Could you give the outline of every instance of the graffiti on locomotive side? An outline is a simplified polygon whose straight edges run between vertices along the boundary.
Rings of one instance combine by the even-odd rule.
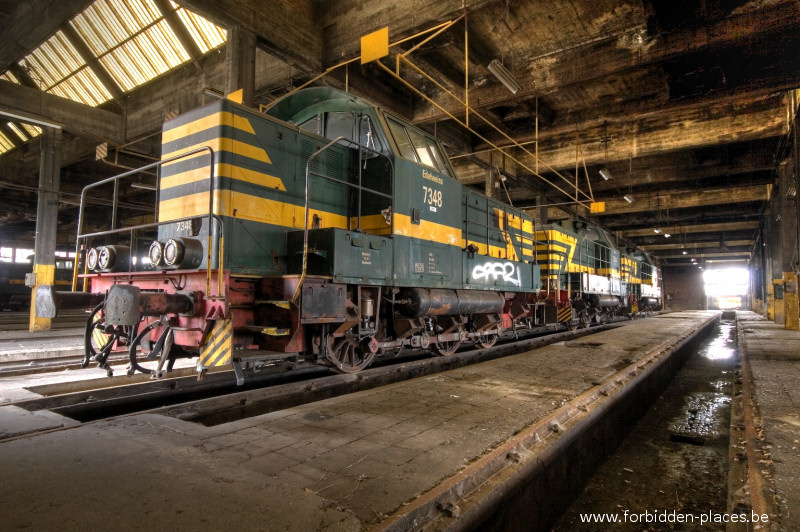
[[[518,287],[522,285],[519,268],[514,264],[510,262],[488,262],[474,266],[472,272],[472,279],[478,281],[494,281],[501,280],[512,284]]]

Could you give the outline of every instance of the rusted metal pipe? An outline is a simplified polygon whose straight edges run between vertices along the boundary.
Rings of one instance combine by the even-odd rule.
[[[90,309],[102,302],[105,297],[104,293],[75,292],[63,291],[55,291],[53,285],[41,285],[36,289],[35,306],[35,312],[37,317],[48,318],[56,318],[59,310],[69,310],[85,308]]]

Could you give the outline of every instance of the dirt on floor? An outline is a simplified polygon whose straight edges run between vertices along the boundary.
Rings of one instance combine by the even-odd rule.
[[[719,327],[719,335],[713,335],[690,357],[671,383],[616,451],[594,475],[583,492],[555,525],[554,531],[595,531],[618,530],[642,531],[681,530],[725,530],[725,523],[720,521],[727,510],[727,478],[729,467],[729,443],[730,403],[736,364],[736,331],[734,322],[723,322]]]

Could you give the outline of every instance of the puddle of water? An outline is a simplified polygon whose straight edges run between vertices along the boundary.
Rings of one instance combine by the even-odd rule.
[[[734,334],[735,334],[735,323],[720,323],[720,334],[710,342],[704,346],[700,353],[700,355],[710,360],[724,360],[733,357],[736,349]]]
[[[722,322],[717,333],[709,337],[688,359],[673,381],[617,450],[595,474],[582,493],[552,530],[562,532],[574,530],[604,532],[612,528],[606,523],[589,524],[581,520],[581,515],[653,511],[696,513],[706,512],[725,513],[727,506],[727,477],[729,466],[729,452],[730,398],[736,358],[736,324]],[[629,523],[614,525],[614,531],[668,530],[672,528]],[[700,526],[685,526],[679,530],[701,530]]]

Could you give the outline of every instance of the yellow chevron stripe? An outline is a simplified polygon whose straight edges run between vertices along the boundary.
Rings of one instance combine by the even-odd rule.
[[[287,191],[281,178],[246,168],[225,163],[219,163],[215,165],[215,175],[221,177],[226,177],[237,180],[260,185],[282,191]],[[200,181],[207,180],[209,176],[208,167],[202,167],[162,178],[160,186],[161,190],[166,190],[178,186]]]
[[[227,190],[215,190],[214,199],[214,214],[263,223],[269,223],[290,228],[304,228],[304,207],[270,199]],[[208,192],[202,192],[159,202],[159,222],[181,219],[208,213]],[[320,228],[334,227],[346,229],[348,220],[345,216],[310,208],[309,218],[312,219],[315,214],[320,217]]]
[[[223,126],[230,126],[252,134],[256,134],[248,119],[227,111],[214,112],[214,113],[196,120],[187,124],[180,125],[165,131],[162,134],[162,144],[174,141],[187,136],[207,130],[214,127]]]
[[[272,162],[264,149],[244,142],[229,138],[219,137],[214,139],[210,139],[172,152],[162,154],[162,160],[203,147],[209,147],[216,152],[224,151],[236,153],[250,158],[270,164]],[[202,157],[208,155],[202,152],[195,155],[164,165],[168,167],[196,157]]]

